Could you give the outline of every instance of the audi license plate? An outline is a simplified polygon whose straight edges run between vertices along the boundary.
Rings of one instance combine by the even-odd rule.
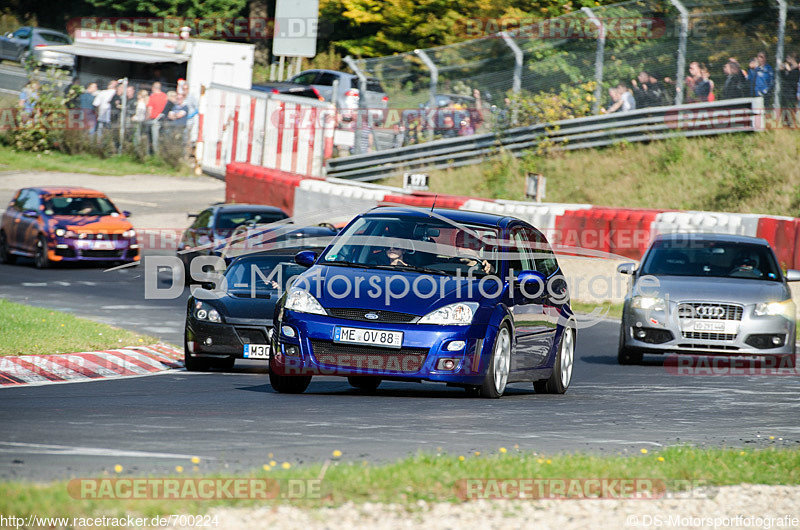
[[[692,321],[682,322],[682,331],[691,332],[706,332],[719,333],[734,334],[738,333],[738,329],[739,323],[735,321],[719,321],[697,320],[690,320]]]
[[[243,354],[244,358],[251,359],[269,359],[270,345],[266,344],[245,344]]]
[[[392,348],[400,348],[402,344],[403,332],[344,327],[336,326],[334,333],[334,342],[368,345]]]

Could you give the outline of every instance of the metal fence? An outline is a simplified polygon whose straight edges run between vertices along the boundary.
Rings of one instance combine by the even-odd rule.
[[[766,117],[762,97],[649,108],[622,113],[591,116],[547,124],[519,127],[496,133],[480,134],[460,138],[437,140],[416,145],[328,160],[326,176],[361,181],[370,181],[411,170],[452,168],[479,163],[504,151],[517,155],[547,142],[548,149],[569,150],[605,146],[620,142],[636,142],[657,140],[675,137],[693,137],[738,132],[757,132],[766,129]]]
[[[591,81],[597,82],[592,114],[598,115],[611,103],[608,89],[622,82],[632,85],[641,71],[646,71],[658,79],[664,90],[666,105],[697,102],[696,94],[684,83],[692,62],[703,63],[709,70],[715,100],[721,99],[726,78],[723,68],[730,58],[735,58],[745,71],[759,52],[766,52],[768,65],[774,70],[775,81],[765,98],[766,106],[798,105],[796,98],[781,100],[781,95],[790,95],[797,87],[788,87],[781,73],[787,53],[800,53],[800,0],[630,0],[621,3],[584,9],[503,32],[488,33],[487,28],[497,28],[508,21],[500,20],[493,26],[482,20],[457,29],[466,37],[477,37],[459,43],[390,56],[352,61],[356,73],[379,79],[388,95],[390,107],[398,109],[430,108],[437,106],[436,94],[472,96],[477,88],[482,105],[496,116],[509,106],[508,94],[520,91],[557,94],[571,86]],[[389,149],[396,145],[386,130],[372,126],[374,150]],[[493,124],[488,119],[476,132],[486,132]],[[417,141],[431,140],[434,136],[429,135]]]

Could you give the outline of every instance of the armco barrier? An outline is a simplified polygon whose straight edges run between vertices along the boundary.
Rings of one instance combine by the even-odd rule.
[[[797,237],[797,228],[798,224],[796,219],[785,217],[762,217],[758,222],[758,236],[763,238],[770,242],[775,252],[782,267],[787,268],[792,268],[800,266],[800,262],[796,262],[796,249],[795,244]]]
[[[226,197],[229,202],[255,202],[280,207],[292,215],[317,214],[331,212],[330,221],[340,222],[380,204],[401,204],[429,209],[435,201],[437,207],[476,211],[513,216],[526,220],[541,230],[564,254],[575,248],[593,251],[600,255],[609,253],[636,260],[640,259],[653,238],[660,234],[678,232],[702,232],[763,237],[772,245],[783,268],[800,268],[800,219],[784,217],[716,212],[607,208],[583,204],[532,203],[518,201],[493,200],[418,192],[409,193],[399,188],[346,182],[336,179],[323,180],[242,163],[232,163],[227,166],[227,184]]]
[[[243,163],[232,163],[227,165],[226,174],[226,202],[253,203],[267,204],[281,208],[290,215],[294,215],[295,195],[295,188],[307,177]]]

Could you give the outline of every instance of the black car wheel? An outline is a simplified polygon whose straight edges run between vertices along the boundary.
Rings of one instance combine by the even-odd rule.
[[[501,397],[505,390],[507,383],[510,366],[510,358],[512,338],[509,329],[505,323],[499,329],[492,348],[492,353],[483,383],[480,387],[480,396],[484,398],[495,399]]]
[[[40,235],[37,240],[34,258],[34,263],[37,269],[45,269],[50,266],[50,262],[47,251],[47,242],[44,236]]]
[[[293,376],[277,375],[272,365],[272,359],[270,359],[270,368],[269,379],[272,387],[277,393],[297,394],[302,393],[306,390],[310,383],[312,378],[311,376]]]
[[[641,364],[643,359],[643,355],[642,351],[625,345],[625,325],[624,327],[625,318],[623,314],[622,323],[620,329],[619,343],[617,360],[619,365],[632,365]]]
[[[350,385],[362,391],[371,392],[376,390],[382,382],[381,378],[372,376],[352,376],[347,378]]]
[[[0,231],[0,263],[13,264],[16,260],[16,256],[10,253],[5,233]]]
[[[533,385],[536,393],[561,394],[565,393],[571,381],[574,358],[575,341],[574,340],[575,336],[574,332],[571,328],[567,327],[563,330],[552,373],[549,379],[540,381],[534,381]]]

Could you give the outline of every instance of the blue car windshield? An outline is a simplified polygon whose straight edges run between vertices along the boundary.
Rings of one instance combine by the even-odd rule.
[[[498,251],[498,228],[458,223],[437,217],[421,218],[370,215],[359,218],[342,232],[321,259],[320,264],[406,270],[452,275],[470,273],[476,275],[499,274]]]
[[[119,212],[110,201],[110,200],[104,197],[59,196],[55,196],[44,199],[45,213],[48,215],[75,215],[102,216],[109,215]]]
[[[734,242],[688,239],[684,241],[656,242],[642,266],[641,275],[663,275],[686,276],[719,277],[781,281],[781,274],[771,249],[763,245]]]
[[[280,212],[276,212],[270,211],[266,212],[252,211],[243,211],[241,212],[220,212],[217,217],[216,222],[216,229],[219,231],[232,230],[244,224],[266,224],[276,222],[285,219],[286,215]]]
[[[279,255],[261,256],[237,260],[226,270],[225,276],[229,290],[278,290],[285,290],[290,279],[305,272],[306,268],[294,263],[292,255]]]

